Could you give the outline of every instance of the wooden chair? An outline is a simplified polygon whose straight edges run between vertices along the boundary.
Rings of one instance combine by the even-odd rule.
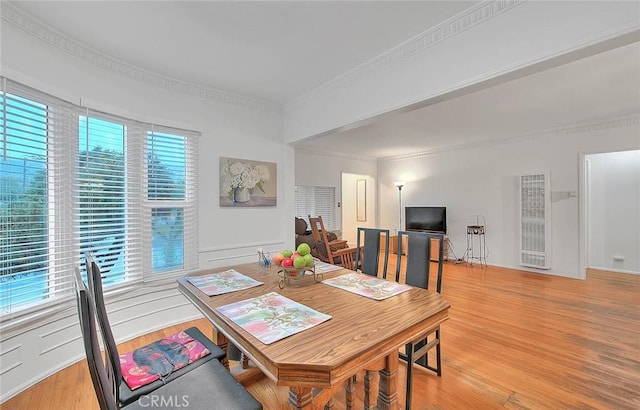
[[[214,408],[260,410],[262,406],[229,372],[217,359],[208,360],[184,375],[166,384],[161,384],[152,390],[146,390],[144,395],[139,396],[136,400],[125,405],[119,400],[119,385],[112,376],[119,366],[119,362],[114,363],[108,353],[103,356],[100,348],[95,317],[97,313],[94,299],[81,277],[80,270],[76,267],[74,271],[79,320],[90,374],[99,405],[101,410],[117,410],[123,408],[130,410],[149,408],[151,403],[162,404],[162,408],[186,407],[193,408]],[[102,328],[103,342],[107,343]]]
[[[383,239],[385,244],[384,251],[383,276],[386,280],[389,255],[389,243],[390,233],[388,229],[367,228],[359,227],[357,230],[357,240],[356,249],[362,249],[362,252],[356,252],[355,265],[360,267],[360,272],[373,276],[377,276],[380,270],[380,260],[381,246]],[[363,245],[361,248],[361,238]]]
[[[309,220],[313,236],[316,241],[318,252],[318,258],[324,262],[342,266],[347,269],[356,270],[355,260],[356,248],[349,248],[346,240],[337,240],[329,241],[327,233],[321,216],[314,218],[309,215]]]
[[[401,255],[401,250],[404,237],[406,237],[407,249],[405,276],[405,283],[410,285],[427,289],[432,289],[441,294],[442,283],[444,235],[440,234],[408,231],[399,231],[398,236],[398,255]],[[413,365],[415,363],[434,372],[440,377],[442,373],[441,364],[441,350],[440,327],[438,326],[426,334],[421,335],[406,345],[404,353],[400,353],[400,358],[406,361],[407,365],[406,390],[406,410],[411,408],[411,392]],[[401,256],[397,258],[395,281],[400,282],[401,270]],[[429,365],[428,354],[432,348],[436,349],[435,356],[436,362],[435,366]],[[431,254],[432,246],[432,241],[437,241],[438,249],[438,254],[434,261]],[[434,264],[438,267],[435,273],[431,271]],[[435,283],[429,279],[434,274]]]

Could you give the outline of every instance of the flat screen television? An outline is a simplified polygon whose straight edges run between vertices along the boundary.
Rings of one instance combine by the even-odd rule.
[[[446,214],[446,207],[440,207],[405,207],[405,229],[411,231],[425,231],[446,234],[447,225]]]

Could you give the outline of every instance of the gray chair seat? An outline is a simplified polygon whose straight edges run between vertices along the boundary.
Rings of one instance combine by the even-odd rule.
[[[123,408],[127,410],[145,409],[147,410],[151,408],[160,410],[181,408],[192,409],[257,410],[262,409],[262,405],[252,396],[245,389],[218,360],[211,360],[190,371],[187,377],[181,377],[140,397],[132,403]]]
[[[141,396],[152,392],[167,383],[172,383],[181,376],[210,361],[223,358],[225,357],[224,351],[207,337],[196,327],[192,327],[183,331],[195,339],[203,344],[211,353],[191,363],[186,366],[174,371],[164,379],[164,383],[162,380],[157,380],[133,390],[131,390],[125,381],[121,379],[119,385],[119,399],[122,404],[126,404],[134,402]]]

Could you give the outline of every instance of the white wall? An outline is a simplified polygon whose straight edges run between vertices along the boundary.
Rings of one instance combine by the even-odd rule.
[[[379,221],[382,226],[397,224],[397,190],[392,182],[398,180],[407,181],[403,191],[403,206],[447,206],[448,236],[454,247],[455,256],[462,257],[466,246],[466,226],[476,224],[476,215],[482,215],[486,222],[486,240],[489,264],[519,269],[519,222],[518,175],[535,172],[550,172],[552,199],[551,219],[552,239],[552,266],[550,270],[529,270],[571,277],[579,277],[579,239],[578,198],[569,196],[568,191],[576,191],[580,195],[578,184],[579,154],[639,149],[640,120],[635,119],[615,121],[540,134],[536,136],[515,137],[479,146],[463,146],[444,151],[380,161],[378,170],[379,192]],[[637,233],[635,226],[623,226],[619,232],[620,237],[628,238]]]
[[[227,97],[175,87],[177,91],[169,89],[176,84],[141,73],[137,80],[121,74],[118,64],[109,70],[71,54],[65,39],[59,39],[60,48],[54,47],[3,21],[2,28],[2,75],[58,97],[99,110],[140,120],[200,131],[199,182],[200,216],[199,243],[201,268],[254,261],[257,247],[273,250],[293,244],[293,219],[285,216],[293,214],[293,150],[282,143],[281,114],[277,109],[240,98]],[[0,338],[0,357],[2,361],[0,401],[4,401],[16,393],[83,356],[74,300],[70,297],[67,301],[36,320],[4,326]],[[111,314],[116,340],[121,341],[161,328],[200,316],[193,306],[177,291],[175,277],[165,281],[147,285],[125,295],[108,295],[108,309]],[[243,158],[278,163],[278,203],[276,207],[241,209],[219,207],[218,160],[219,156]]]
[[[588,263],[590,267],[640,274],[640,150],[616,152],[588,155],[589,167],[589,195],[588,199],[589,231]],[[622,257],[624,261],[614,260],[614,257]]]

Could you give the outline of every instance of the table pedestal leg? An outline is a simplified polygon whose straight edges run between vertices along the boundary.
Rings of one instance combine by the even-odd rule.
[[[385,357],[385,368],[379,372],[380,376],[378,400],[378,409],[383,410],[395,410],[397,407],[397,378],[399,359],[397,351]]]

